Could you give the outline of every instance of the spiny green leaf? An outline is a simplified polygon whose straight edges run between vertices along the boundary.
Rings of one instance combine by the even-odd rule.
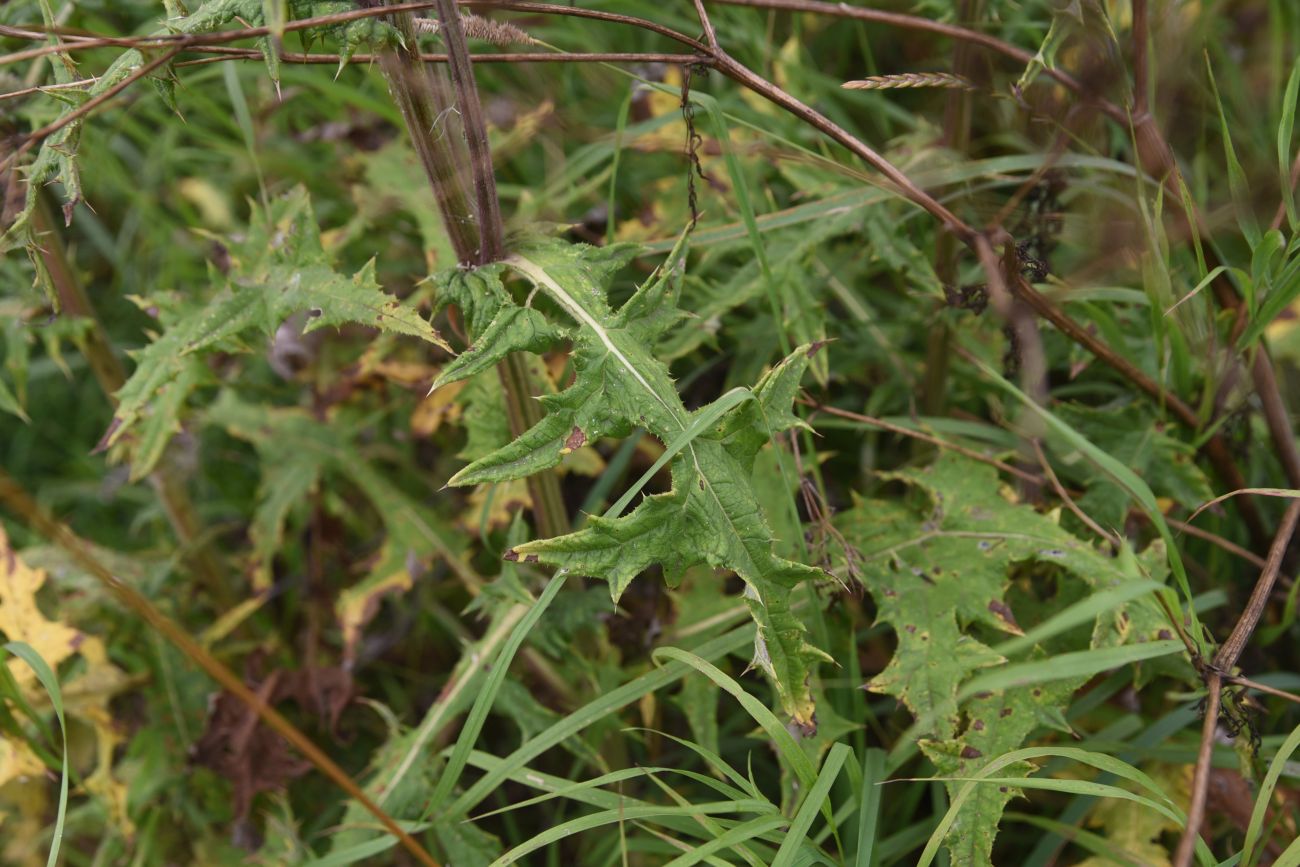
[[[943,776],[968,777],[993,759],[1019,747],[1030,734],[1044,726],[1069,732],[1060,710],[1086,678],[1075,678],[1042,686],[1024,687],[982,695],[971,700],[965,708],[968,723],[959,736],[943,741],[923,741],[920,746]],[[991,864],[991,850],[1003,809],[1018,792],[1010,787],[989,786],[975,788],[959,815],[947,840],[954,863],[978,867]],[[1006,776],[1028,776],[1034,769],[1028,762],[1019,762],[1002,769]],[[947,788],[954,797],[962,784],[950,781]]]
[[[52,181],[61,182],[65,192],[65,214],[83,199],[80,175],[76,160],[85,118],[81,116],[43,140],[27,176],[26,199],[22,210],[0,238],[0,250],[7,251],[17,243],[24,243],[34,256],[38,240],[30,233],[31,220],[41,188]],[[263,0],[210,0],[193,14],[170,22],[152,35],[165,36],[175,33],[195,34],[212,32],[240,19],[256,23],[261,21]],[[63,94],[72,99],[60,117],[66,118],[87,101],[118,86],[147,61],[142,51],[131,49],[122,53],[87,91]],[[52,304],[59,310],[58,294],[47,285],[47,293]]]
[[[111,446],[149,413],[148,448],[137,450],[132,473],[137,478],[149,473],[160,455],[168,434],[178,428],[178,417],[189,393],[201,379],[195,375],[196,353],[206,350],[249,351],[243,339],[252,335],[271,336],[290,315],[306,310],[311,317],[304,331],[355,322],[390,332],[413,336],[449,349],[429,323],[417,312],[381,290],[375,279],[373,260],[351,277],[337,273],[329,262],[305,189],[300,186],[272,203],[269,215],[254,207],[252,224],[245,238],[230,245],[231,268],[217,297],[198,309],[179,311],[167,320],[161,336],[136,355],[137,369],[118,393],[119,405],[102,445]]]
[[[862,578],[879,605],[879,618],[895,628],[899,645],[887,668],[868,683],[870,689],[899,697],[916,716],[918,728],[933,735],[920,746],[944,775],[969,775],[993,758],[1005,754],[1042,726],[1068,730],[1060,713],[1072,693],[1088,676],[1079,674],[1030,685],[975,690],[981,671],[1007,661],[978,637],[990,629],[1017,635],[1022,632],[1004,596],[1016,567],[1026,563],[1058,567],[1086,586],[1104,590],[1135,582],[1145,583],[1148,594],[1099,609],[1090,648],[1159,638],[1159,613],[1148,596],[1153,583],[1134,557],[1111,559],[1062,529],[1055,521],[1003,496],[993,468],[945,453],[930,467],[886,475],[923,491],[915,506],[896,502],[863,501],[840,519],[844,533],[863,553]],[[1013,791],[989,786],[972,791],[947,841],[956,863],[987,866],[1000,815]],[[1009,767],[1010,776],[1024,776],[1031,768],[1024,764]]]
[[[773,679],[784,707],[802,727],[813,724],[813,701],[808,681],[813,663],[826,657],[803,640],[804,627],[790,609],[792,590],[804,581],[821,577],[823,571],[779,558],[751,482],[755,455],[776,434],[800,424],[790,408],[814,347],[802,347],[760,380],[749,399],[722,415],[720,421],[691,438],[693,420],[713,415],[707,406],[692,414],[685,409],[665,366],[649,349],[660,334],[674,323],[685,247],[681,241],[665,265],[616,312],[606,301],[606,284],[634,252],[625,247],[601,250],[541,240],[522,249],[507,262],[574,321],[573,384],[563,392],[541,398],[548,415],[511,444],[470,464],[450,481],[456,485],[508,481],[555,465],[569,452],[603,436],[625,436],[640,426],[667,444],[686,442],[671,464],[672,491],[645,498],[628,516],[592,519],[576,534],[519,545],[510,556],[534,559],[608,581],[616,600],[636,575],[653,565],[661,565],[673,585],[688,567],[699,564],[732,569],[746,582],[745,599],[758,626],[754,662]],[[537,327],[501,327],[498,344],[480,350],[494,358],[536,346]],[[519,309],[495,281],[489,285],[493,322]],[[451,272],[440,283],[455,294],[460,277]],[[443,378],[452,382],[464,369]],[[479,322],[489,317],[475,310]],[[497,280],[495,268],[486,280]]]

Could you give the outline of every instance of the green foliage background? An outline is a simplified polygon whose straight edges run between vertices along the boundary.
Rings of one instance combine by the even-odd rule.
[[[1134,102],[1133,3],[916,0],[889,9],[973,29],[1033,55],[1028,64],[926,31],[796,11],[706,3],[725,51],[872,147],[971,226],[1003,225],[1020,249],[1023,271],[1050,302],[1195,414],[1193,425],[1050,324],[1001,303],[978,259],[876,172],[794,116],[716,73],[658,62],[476,63],[510,255],[480,269],[461,266],[380,65],[356,57],[393,49],[396,32],[373,18],[234,42],[248,57],[187,51],[23,155],[21,137],[75,111],[163,53],[109,45],[0,65],[6,189],[0,311],[0,466],[93,547],[94,554],[304,730],[437,860],[447,864],[1168,864],[1185,823],[1201,729],[1204,663],[1239,620],[1287,500],[1244,496],[1193,514],[1229,487],[1205,447],[1217,435],[1249,488],[1292,489],[1248,369],[1266,351],[1286,404],[1298,399],[1300,254],[1293,189],[1300,13],[1278,0],[1151,5],[1149,104],[1187,184],[1182,202],[1140,168],[1141,137],[1049,77],[1060,70],[1120,107]],[[413,863],[361,805],[337,789],[15,510],[0,535],[0,632],[9,645],[0,699],[0,862],[100,864]],[[1226,699],[1198,864],[1297,863],[1296,701],[1235,686]],[[97,35],[202,34],[350,11],[347,1],[14,0],[0,7],[6,53],[44,44],[25,27]],[[576,17],[474,8],[541,41],[524,47],[470,42],[475,52],[656,52],[681,49],[642,29]],[[1282,694],[1300,692],[1295,559],[1289,551],[1238,672]],[[543,420],[513,434],[499,363],[518,353]],[[692,5],[600,0],[582,7],[647,18],[695,38],[701,28]],[[900,86],[842,89],[843,81],[941,71],[962,74],[972,89]],[[563,503],[535,503],[538,474],[555,474]],[[1241,295],[1240,313],[1215,304],[1216,277]],[[1190,209],[1203,219],[1194,243],[1178,229]],[[293,63],[305,51],[339,56],[328,63]]]

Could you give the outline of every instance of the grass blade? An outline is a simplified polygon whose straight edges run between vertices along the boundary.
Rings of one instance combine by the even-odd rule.
[[[798,778],[803,787],[812,787],[818,776],[809,758],[790,733],[767,706],[746,692],[739,683],[706,660],[696,655],[677,648],[667,647],[657,649],[653,654],[655,659],[665,658],[689,666],[707,677],[734,697],[774,742],[777,750]]]
[[[489,676],[478,695],[426,810],[426,814],[432,814],[445,802],[464,769],[469,754],[472,750],[518,649],[564,585],[567,574],[561,570],[553,576],[536,602],[515,627],[510,637],[492,664]]]
[[[68,765],[67,732],[61,689],[57,677],[42,657],[27,642],[13,641],[5,644],[1,649],[23,660],[35,673],[40,683],[47,693],[58,720],[63,747],[59,797],[55,824],[52,833],[51,846],[47,861],[47,867],[53,867],[58,863],[67,809],[69,769]]]
[[[1290,173],[1291,151],[1297,105],[1297,99],[1300,95],[1300,60],[1297,60],[1288,81],[1282,103],[1282,111],[1277,134],[1280,188],[1290,227],[1293,231],[1300,227],[1300,220],[1297,216],[1295,200],[1291,185]]]
[[[1244,840],[1240,862],[1243,867],[1253,867],[1263,847],[1261,834],[1268,807],[1281,775],[1291,755],[1300,749],[1300,725],[1292,732],[1278,750],[1259,788]]]
[[[877,840],[879,835],[879,823],[882,789],[886,774],[885,767],[886,753],[882,750],[873,748],[865,751],[862,766],[862,783],[859,798],[859,822],[856,854],[853,863],[854,867],[873,867]]]
[[[831,749],[814,784],[808,791],[773,862],[771,867],[792,867],[797,852],[804,841],[818,812],[852,750],[847,744],[837,743]]]

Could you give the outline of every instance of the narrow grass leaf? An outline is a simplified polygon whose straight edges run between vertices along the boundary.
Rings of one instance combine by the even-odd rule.
[[[981,692],[1000,690],[1083,676],[1089,676],[1136,662],[1184,652],[1185,647],[1179,640],[1169,639],[1115,647],[1108,647],[1061,654],[1047,659],[1003,666],[971,679],[959,692],[959,701]]]
[[[499,867],[516,862],[524,856],[575,834],[614,823],[644,819],[653,819],[662,817],[760,812],[770,806],[765,801],[745,800],[713,802],[682,807],[648,806],[633,806],[602,811],[568,821],[547,830],[510,850],[492,863],[491,867]]]
[[[570,714],[527,741],[485,774],[457,798],[444,812],[444,816],[463,816],[506,779],[537,756],[600,719],[639,699],[684,677],[693,669],[680,661],[646,673],[606,693]],[[715,659],[733,652],[753,641],[754,627],[746,625],[702,645],[698,649],[698,658]]]
[[[1082,624],[1094,621],[1096,617],[1144,595],[1162,589],[1163,585],[1151,580],[1141,580],[1124,583],[1120,586],[1099,591],[1059,612],[1024,634],[995,646],[994,651],[1003,656],[1010,656]]]
[[[952,800],[947,811],[933,831],[915,867],[930,867],[966,801],[973,793],[978,783],[973,781],[992,777],[997,771],[1021,761],[1029,761],[1037,758],[1056,757],[1079,762],[1134,782],[1152,795],[1154,801],[1162,803],[1172,810],[1179,824],[1185,824],[1185,816],[1149,776],[1126,762],[1104,754],[1082,749],[1065,747],[1034,747],[1012,751],[997,758],[984,767],[969,781],[965,783]],[[1203,841],[1198,841],[1197,854],[1198,860],[1207,867],[1215,863]],[[1025,785],[1026,779],[1016,778],[1017,785]]]
[[[69,770],[68,765],[67,731],[62,694],[57,676],[33,647],[25,642],[13,641],[5,644],[1,649],[23,660],[34,672],[48,695],[58,721],[62,740],[62,765],[60,777],[60,789],[56,817],[51,839],[51,846],[47,861],[47,867],[54,867],[58,862],[63,837],[67,806]]]
[[[710,429],[730,410],[740,404],[755,398],[753,392],[745,387],[738,387],[729,391],[694,417],[686,428],[674,437],[657,460],[642,475],[601,517],[607,519],[619,517],[635,497],[654,476],[674,457],[699,436]]]
[[[384,834],[375,838],[348,847],[320,858],[303,862],[302,867],[343,867],[372,858],[395,847],[398,842],[397,838],[389,834]],[[406,832],[414,834],[429,828],[428,823],[410,822],[399,822],[398,823]]]
[[[808,790],[771,867],[791,867],[795,862],[795,855],[803,844],[818,812],[824,803],[846,760],[853,752],[847,744],[838,743],[831,748],[814,785]]]
[[[678,857],[667,863],[664,867],[690,867],[703,861],[718,853],[732,849],[745,842],[783,827],[787,821],[784,817],[778,815],[761,817],[747,821],[730,829],[723,834],[696,847],[691,851]]]
[[[1297,216],[1294,194],[1292,190],[1290,175],[1291,152],[1297,106],[1297,100],[1300,95],[1300,59],[1298,59],[1288,80],[1282,103],[1282,111],[1277,134],[1277,142],[1280,188],[1290,227],[1294,231],[1300,228],[1300,220]]]
[[[1241,864],[1245,867],[1253,867],[1262,851],[1265,840],[1261,836],[1266,814],[1281,775],[1287,762],[1300,746],[1300,725],[1291,732],[1274,757],[1259,788],[1241,851]]]
[[[1209,52],[1205,51],[1205,60],[1212,94],[1218,114],[1230,189],[1234,202],[1238,225],[1252,250],[1258,245],[1261,236],[1258,224],[1251,205],[1249,188],[1244,171],[1237,157],[1219,90],[1210,61]]]
[[[778,752],[796,775],[803,786],[810,787],[816,782],[817,774],[809,758],[787,729],[766,705],[749,694],[739,683],[706,660],[694,654],[677,648],[665,647],[654,650],[654,659],[666,658],[689,666],[707,677],[735,698],[773,741]]]
[[[885,765],[886,753],[882,750],[874,748],[865,751],[862,764],[862,778],[858,802],[858,827],[857,848],[852,867],[872,867],[875,862],[882,794],[886,775]]]
[[[567,573],[561,569],[550,580],[537,601],[515,627],[499,654],[492,663],[489,675],[478,695],[429,803],[427,814],[435,813],[448,798],[465,767],[466,761],[480,733],[517,651],[565,584]]]

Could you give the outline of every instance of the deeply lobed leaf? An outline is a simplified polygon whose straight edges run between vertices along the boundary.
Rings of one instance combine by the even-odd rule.
[[[437,332],[419,312],[384,292],[376,281],[373,260],[351,277],[335,271],[324,248],[305,188],[299,187],[272,202],[268,214],[255,207],[247,235],[229,246],[231,269],[222,277],[213,276],[222,284],[215,298],[194,309],[183,309],[168,316],[163,332],[147,347],[136,354],[136,369],[117,395],[119,404],[102,446],[111,446],[143,419],[148,423],[143,448],[137,450],[132,469],[133,477],[142,477],[153,468],[170,436],[179,428],[179,414],[190,391],[199,383],[195,361],[204,350],[248,351],[247,338],[253,335],[271,336],[291,314],[306,311],[311,317],[304,331],[356,322],[384,331],[413,336],[449,350]]]
[[[800,381],[817,346],[803,346],[762,378],[747,400],[710,429],[691,438],[671,463],[672,490],[647,497],[627,516],[590,519],[580,532],[518,546],[511,554],[607,580],[616,600],[636,575],[653,565],[661,565],[670,584],[688,567],[700,564],[734,570],[746,583],[745,598],[758,628],[753,662],[771,677],[784,708],[803,728],[814,726],[814,703],[808,681],[815,663],[827,657],[804,640],[804,627],[791,608],[792,591],[801,583],[824,576],[822,570],[786,560],[774,554],[775,539],[764,518],[751,479],[756,454],[774,435],[800,424],[790,410]],[[507,262],[572,321],[574,383],[559,394],[543,397],[546,418],[507,446],[472,462],[450,481],[455,485],[508,481],[551,467],[577,448],[604,436],[625,436],[639,426],[667,444],[686,436],[693,420],[709,410],[686,411],[665,364],[650,351],[656,337],[678,320],[676,305],[685,249],[680,243],[663,268],[615,312],[607,300],[607,283],[634,252],[626,246],[600,249],[541,240],[522,248]],[[441,286],[459,300],[471,279],[486,289],[467,315],[481,324],[483,336],[442,374],[435,387],[464,378],[517,350],[538,351],[566,334],[532,307],[516,304],[501,284],[501,266],[471,272],[450,272],[439,278]]]

